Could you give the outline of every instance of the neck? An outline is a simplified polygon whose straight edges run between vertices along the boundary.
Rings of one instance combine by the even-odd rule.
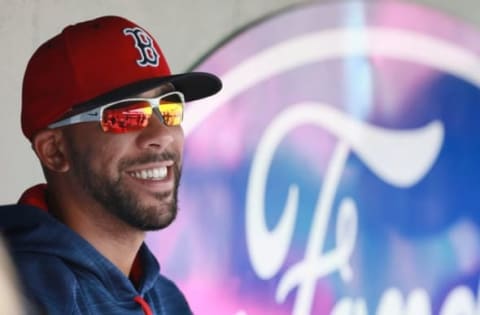
[[[64,201],[59,204],[49,200],[50,211],[61,221],[85,239],[99,252],[110,261],[123,273],[128,277],[130,274],[132,266],[139,249],[143,242],[145,237],[145,232],[133,228],[103,209],[91,205],[85,208]]]
[[[144,232],[135,231],[129,227],[119,227],[115,228],[110,224],[103,224],[97,220],[95,222],[91,222],[84,225],[81,225],[77,223],[71,223],[69,226],[88,241],[92,245],[104,256],[108,259],[123,273],[128,277],[130,274],[137,253],[144,240],[145,236]],[[76,218],[76,222],[78,222],[78,218]]]

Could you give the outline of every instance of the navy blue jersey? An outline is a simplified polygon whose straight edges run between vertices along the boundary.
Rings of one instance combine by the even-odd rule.
[[[142,271],[139,279],[135,284],[115,266],[84,239],[43,209],[30,205],[17,204],[0,207],[0,228],[9,245],[24,291],[29,301],[38,306],[42,314],[57,315],[79,314],[140,315],[150,314],[161,315],[188,315],[192,313],[183,295],[174,283],[160,274],[158,262],[145,244],[141,246],[137,258]]]

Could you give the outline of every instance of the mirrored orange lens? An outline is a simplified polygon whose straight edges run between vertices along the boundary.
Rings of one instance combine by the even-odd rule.
[[[102,128],[105,132],[121,133],[139,129],[146,127],[148,124],[149,119],[152,115],[152,109],[149,103],[144,101],[136,101],[134,102],[122,103],[104,110],[101,124]]]
[[[170,126],[177,126],[181,124],[183,117],[183,105],[180,100],[178,102],[166,100],[161,100],[159,108],[161,114],[165,125]]]

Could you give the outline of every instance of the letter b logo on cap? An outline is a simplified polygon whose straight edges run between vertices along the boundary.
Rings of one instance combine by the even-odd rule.
[[[135,46],[140,54],[141,58],[137,60],[137,64],[143,67],[151,66],[158,67],[159,59],[159,55],[153,44],[154,42],[152,38],[143,30],[140,28],[137,27],[133,28],[127,28],[123,31],[125,35],[129,35],[133,37],[135,41]]]

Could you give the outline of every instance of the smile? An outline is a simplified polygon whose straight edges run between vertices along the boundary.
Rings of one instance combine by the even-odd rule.
[[[162,166],[164,167],[159,167],[155,168],[147,169],[131,172],[129,172],[129,175],[135,178],[136,178],[144,180],[162,180],[166,178],[168,173],[167,166]]]

